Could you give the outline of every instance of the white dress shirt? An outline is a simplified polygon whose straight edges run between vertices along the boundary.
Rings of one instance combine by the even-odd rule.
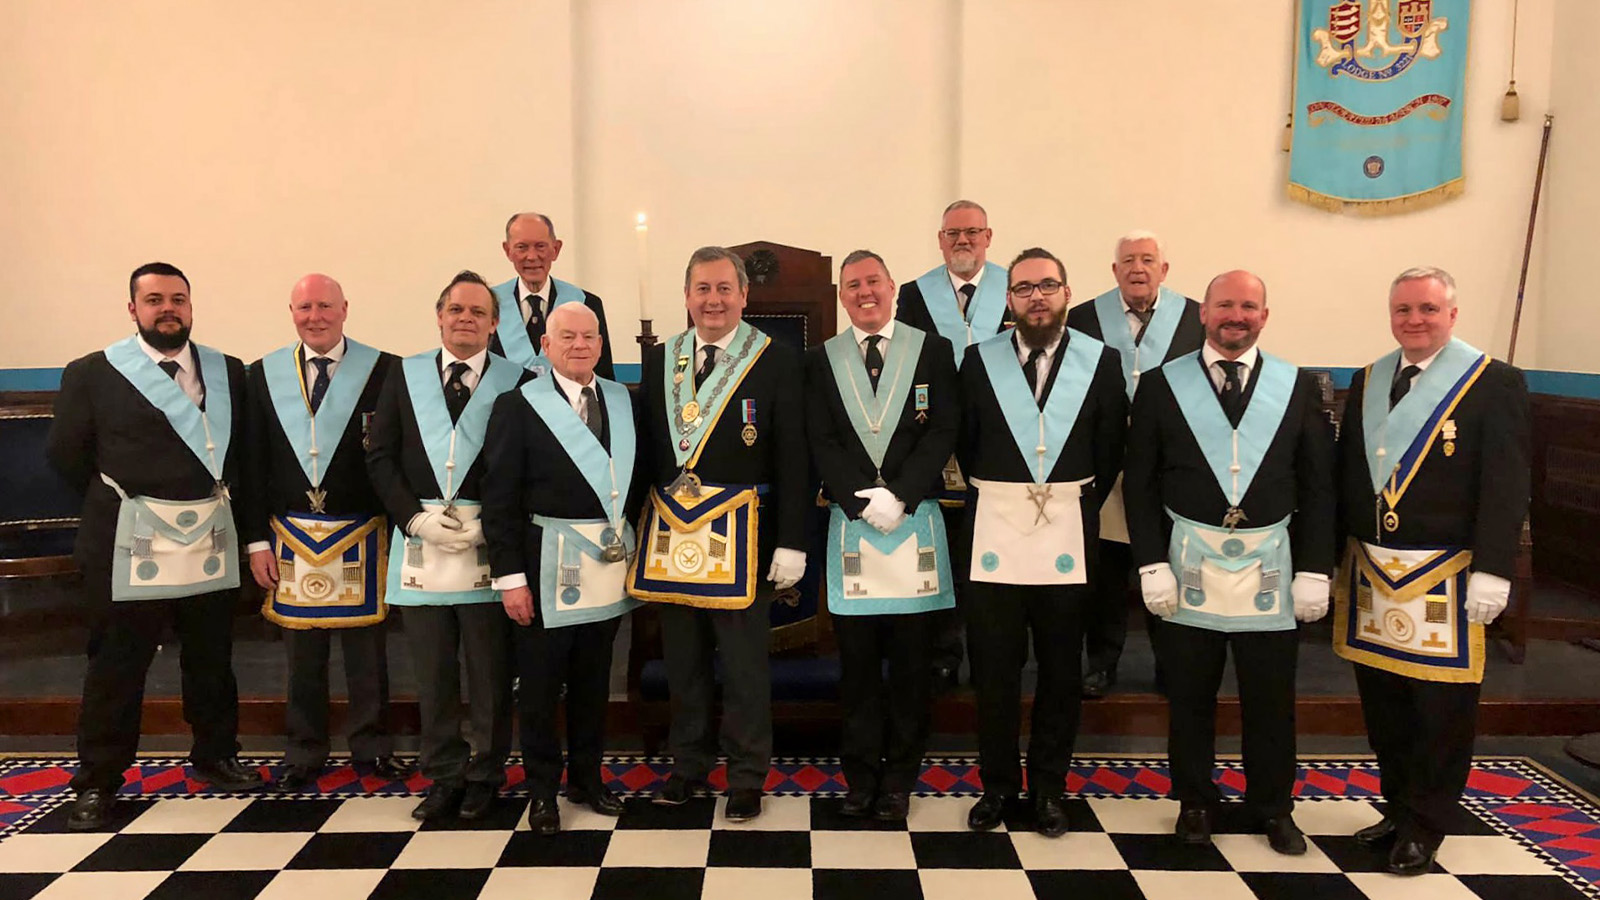
[[[1118,296],[1132,335],[1138,336],[1143,325],[1139,317],[1123,297],[1119,288]],[[1148,309],[1152,318],[1160,298],[1159,288]]]
[[[877,344],[881,356],[887,357],[889,343],[892,339],[895,323],[895,319],[889,319],[876,334],[883,339]],[[867,339],[873,335],[853,325],[851,329],[859,350],[864,360],[867,350]]]
[[[441,386],[448,381],[450,365],[455,362],[465,362],[469,368],[462,376],[462,381],[470,391],[474,390],[486,365],[488,352],[487,348],[466,359],[458,359],[447,347],[442,347],[439,360],[440,370]]]
[[[533,307],[536,303],[542,318],[547,317],[549,301],[553,290],[553,282],[548,276],[539,291],[530,291],[519,275],[515,283],[515,295],[524,326],[530,321]]]
[[[987,265],[980,265],[971,280],[963,280],[946,266],[946,270],[958,303],[958,307],[965,317],[968,300],[961,290],[964,285],[971,284],[974,288],[974,297],[977,289],[981,284]]]
[[[184,346],[174,355],[168,356],[152,346],[140,335],[138,339],[139,346],[157,365],[168,360],[177,362],[180,368],[174,379],[183,392],[198,406],[203,402],[205,392],[197,370],[197,365],[190,342],[185,342]]]
[[[731,330],[720,338],[707,344],[703,342],[697,330],[695,331],[694,346],[694,353],[690,366],[691,373],[698,371],[703,362],[703,350],[705,346],[713,346],[719,349],[714,356],[714,362],[721,359],[725,355],[738,328]]]
[[[1403,351],[1397,366],[1395,378],[1398,382],[1399,374],[1407,365],[1416,365],[1419,371],[1416,375],[1412,376],[1411,383],[1407,388],[1414,387],[1416,378],[1431,365],[1442,351],[1442,347],[1419,362],[1413,363],[1407,361]]]
[[[1048,381],[1048,376],[1053,364],[1053,359],[1065,335],[1065,327],[1043,350],[1043,355],[1038,359],[1034,395],[1036,402],[1041,398]],[[1021,340],[1020,335],[1016,335],[1013,341],[1020,362],[1024,368],[1024,378],[1026,378],[1026,368],[1033,349]]]
[[[1202,359],[1216,391],[1221,392],[1226,382],[1225,368],[1218,363],[1227,359],[1208,342],[1202,348]],[[1253,345],[1235,360],[1243,365],[1239,371],[1240,393],[1249,383],[1251,375],[1259,361],[1259,350]]]
[[[331,379],[341,363],[347,347],[346,340],[343,338],[325,354],[318,354],[302,343],[302,349],[305,359],[304,365],[305,381],[308,391],[315,382],[319,370],[311,361],[316,358],[326,358],[333,361],[328,367],[328,374]]]

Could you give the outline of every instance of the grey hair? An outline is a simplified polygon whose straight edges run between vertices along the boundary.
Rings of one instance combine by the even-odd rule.
[[[840,277],[843,278],[843,270],[848,266],[865,261],[869,259],[875,260],[883,267],[885,274],[889,273],[887,264],[879,254],[867,249],[858,249],[848,254],[843,260],[840,266]]]
[[[1453,308],[1456,304],[1456,284],[1454,278],[1444,269],[1431,266],[1420,266],[1409,268],[1403,271],[1392,280],[1390,287],[1390,295],[1402,282],[1431,279],[1435,281],[1443,288],[1446,304]]]
[[[693,268],[698,265],[713,263],[723,259],[731,262],[735,270],[740,290],[743,291],[748,289],[749,280],[744,261],[739,255],[724,247],[711,245],[698,248],[691,256],[685,270],[684,285],[686,291],[690,286]]]
[[[975,210],[984,216],[985,221],[987,221],[987,212],[981,205],[973,201],[963,199],[959,199],[947,205],[941,217],[941,220],[951,212],[962,209],[970,209]]]
[[[1158,256],[1165,262],[1165,248],[1164,243],[1160,236],[1154,232],[1146,229],[1134,229],[1119,237],[1115,243],[1113,257],[1114,261],[1119,261],[1121,257],[1121,248],[1126,244],[1146,240],[1155,241]]]
[[[547,332],[556,330],[556,322],[558,313],[564,317],[578,315],[585,318],[597,327],[599,323],[598,315],[585,303],[578,302],[569,302],[556,305],[551,310],[546,318],[546,326]]]
[[[547,215],[536,212],[520,212],[512,215],[507,221],[505,227],[505,239],[509,241],[509,231],[519,218],[532,217],[541,220],[547,227],[551,241],[557,241],[556,230],[551,219]]]

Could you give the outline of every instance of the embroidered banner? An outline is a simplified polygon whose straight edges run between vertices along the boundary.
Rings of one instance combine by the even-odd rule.
[[[1289,197],[1324,210],[1383,216],[1428,207],[1463,193],[1462,140],[1470,0],[1300,0],[1297,26],[1292,145],[1288,190]]]

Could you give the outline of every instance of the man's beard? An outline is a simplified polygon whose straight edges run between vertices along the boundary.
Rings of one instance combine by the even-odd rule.
[[[158,327],[146,329],[142,325],[138,328],[142,338],[151,346],[160,351],[169,351],[181,349],[188,342],[191,330],[189,326],[181,326],[178,332],[169,334],[160,331]]]
[[[1224,326],[1218,328],[1215,334],[1210,337],[1212,342],[1221,349],[1232,351],[1243,351],[1249,349],[1256,341],[1258,334],[1246,329],[1242,337],[1234,340],[1224,339]]]
[[[1032,325],[1025,315],[1018,318],[1015,327],[1023,344],[1030,349],[1044,349],[1061,334],[1066,319],[1066,311],[1064,307],[1058,312],[1052,311],[1050,318],[1041,325]]]
[[[975,253],[962,251],[953,253],[947,268],[953,273],[967,279],[978,271],[979,264]]]

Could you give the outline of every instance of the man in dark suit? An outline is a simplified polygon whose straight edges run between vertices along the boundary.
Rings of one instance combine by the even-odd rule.
[[[853,323],[849,329],[806,354],[807,422],[814,457],[831,509],[827,564],[827,604],[841,654],[842,762],[849,788],[841,810],[845,816],[905,820],[927,742],[931,712],[929,668],[937,614],[954,607],[952,568],[938,495],[943,485],[941,472],[954,449],[960,422],[960,393],[949,341],[893,319],[894,283],[882,259],[872,251],[858,250],[845,257],[840,270],[840,301]]]
[[[951,343],[957,367],[961,365],[967,347],[1014,325],[1014,315],[1007,301],[1004,268],[986,260],[993,234],[982,206],[970,200],[957,200],[945,208],[937,238],[944,264],[901,286],[896,303],[896,318],[928,334],[938,334]],[[963,558],[970,544],[965,511],[966,484],[954,457],[943,471],[944,488],[939,496],[953,557]],[[955,611],[935,615],[939,621],[931,670],[936,685],[942,689],[956,685],[963,654],[961,616]],[[965,567],[959,567],[955,575],[957,604],[964,597]]]
[[[762,573],[776,591],[793,587],[805,573],[806,513],[815,496],[809,477],[799,354],[741,320],[750,284],[741,258],[724,247],[704,247],[692,254],[685,275],[685,301],[693,327],[646,351],[640,394],[652,490],[628,591],[641,600],[659,603],[672,718],[669,739],[674,759],[673,773],[653,799],[661,805],[682,805],[703,785],[716,759],[717,741],[712,726],[713,650],[721,660],[723,714],[720,743],[729,758],[727,818],[740,821],[758,816],[772,748],[768,645],[771,593],[756,587]]]
[[[85,498],[73,557],[82,573],[91,625],[78,735],[79,767],[70,784],[78,794],[67,823],[71,830],[96,830],[108,824],[115,796],[137,751],[145,677],[169,621],[180,640],[184,711],[195,737],[190,756],[196,776],[224,792],[260,788],[261,776],[237,761],[237,687],[231,665],[231,628],[239,578],[238,542],[228,491],[237,482],[243,430],[244,372],[240,360],[189,341],[193,319],[189,281],[179,269],[166,263],[148,263],[131,273],[128,313],[138,333],[71,362],[64,370],[47,445],[48,460]]]
[[[1142,371],[1152,371],[1165,362],[1199,349],[1206,338],[1199,316],[1200,305],[1163,286],[1169,267],[1160,238],[1151,231],[1136,230],[1117,239],[1112,267],[1116,287],[1068,311],[1067,326],[1103,341],[1120,354],[1127,396],[1132,403]],[[1096,598],[1086,609],[1084,628],[1087,661],[1082,693],[1088,698],[1102,698],[1114,683],[1127,632],[1127,597],[1133,573],[1120,483],[1114,487],[1102,512]]]
[[[1339,503],[1347,556],[1335,584],[1334,650],[1354,663],[1370,742],[1380,764],[1386,816],[1355,835],[1363,845],[1390,848],[1388,871],[1409,876],[1429,871],[1440,842],[1461,813],[1458,802],[1470,769],[1484,659],[1484,629],[1507,605],[1531,489],[1529,400],[1522,372],[1451,337],[1457,313],[1454,279],[1440,268],[1414,268],[1397,275],[1388,294],[1391,330],[1400,347],[1352,377],[1339,448]]]
[[[417,669],[421,723],[421,770],[434,784],[412,815],[422,820],[477,819],[487,815],[504,780],[504,764],[511,745],[509,624],[491,587],[487,550],[479,515],[484,465],[479,456],[495,399],[533,376],[487,349],[498,311],[489,287],[478,274],[466,270],[452,278],[435,305],[443,348],[403,359],[386,380],[375,415],[367,462],[370,479],[393,524],[386,602],[404,608],[404,627]],[[460,673],[464,661],[470,701],[470,740],[462,738]]]
[[[498,307],[499,320],[489,349],[538,374],[547,370],[550,364],[540,350],[549,316],[555,307],[570,302],[583,302],[598,318],[603,345],[594,371],[603,378],[614,379],[612,352],[602,301],[598,296],[574,285],[551,276],[551,270],[561,251],[563,242],[557,238],[551,218],[541,213],[526,212],[514,214],[507,222],[502,248],[517,276],[492,288]]]
[[[969,814],[968,825],[976,831],[996,828],[1023,785],[1019,754],[1021,675],[1026,661],[1029,632],[1038,666],[1028,757],[1028,780],[1038,831],[1053,838],[1067,831],[1067,815],[1061,799],[1078,726],[1082,608],[1092,597],[1099,509],[1121,466],[1128,409],[1116,353],[1100,342],[1064,326],[1070,293],[1063,264],[1045,249],[1023,250],[1008,271],[1009,301],[1018,323],[1012,334],[996,336],[968,349],[961,373],[965,402],[958,456],[974,490],[968,504],[972,531],[969,593],[964,613],[978,701],[980,767],[985,793]]]
[[[1172,769],[1171,796],[1181,803],[1175,833],[1188,844],[1209,843],[1212,812],[1222,799],[1213,776],[1216,696],[1229,650],[1233,652],[1242,709],[1247,787],[1245,803],[1277,853],[1304,855],[1307,843],[1292,818],[1295,771],[1295,676],[1299,621],[1316,621],[1326,614],[1334,555],[1333,437],[1320,408],[1320,390],[1311,375],[1255,347],[1269,314],[1265,284],[1250,272],[1220,274],[1208,285],[1201,314],[1207,336],[1205,346],[1144,375],[1134,405],[1126,457],[1127,520],[1145,602],[1155,617],[1152,638],[1170,700],[1169,747]]]
[[[541,348],[551,363],[551,373],[496,401],[485,449],[484,519],[494,581],[507,615],[514,621],[521,741],[530,794],[529,827],[535,834],[550,835],[561,829],[557,798],[563,767],[557,712],[565,685],[568,800],[607,816],[620,816],[623,803],[603,784],[601,768],[613,646],[622,616],[638,604],[625,593],[629,554],[636,546],[630,521],[637,510],[644,482],[635,478],[637,445],[634,413],[627,388],[593,374],[601,343],[598,320],[588,308],[572,303],[552,310]]]
[[[250,513],[241,524],[254,579],[266,594],[262,615],[281,626],[289,666],[285,769],[274,785],[287,792],[314,789],[329,754],[329,658],[334,634],[340,639],[348,692],[347,727],[352,761],[382,777],[397,781],[411,775],[411,765],[395,757],[388,726],[389,688],[380,546],[387,536],[382,507],[370,484],[365,465],[365,441],[383,382],[397,358],[346,338],[343,328],[349,309],[340,284],[326,275],[313,274],[300,279],[292,289],[288,307],[300,340],[257,361],[249,368],[245,495]]]

